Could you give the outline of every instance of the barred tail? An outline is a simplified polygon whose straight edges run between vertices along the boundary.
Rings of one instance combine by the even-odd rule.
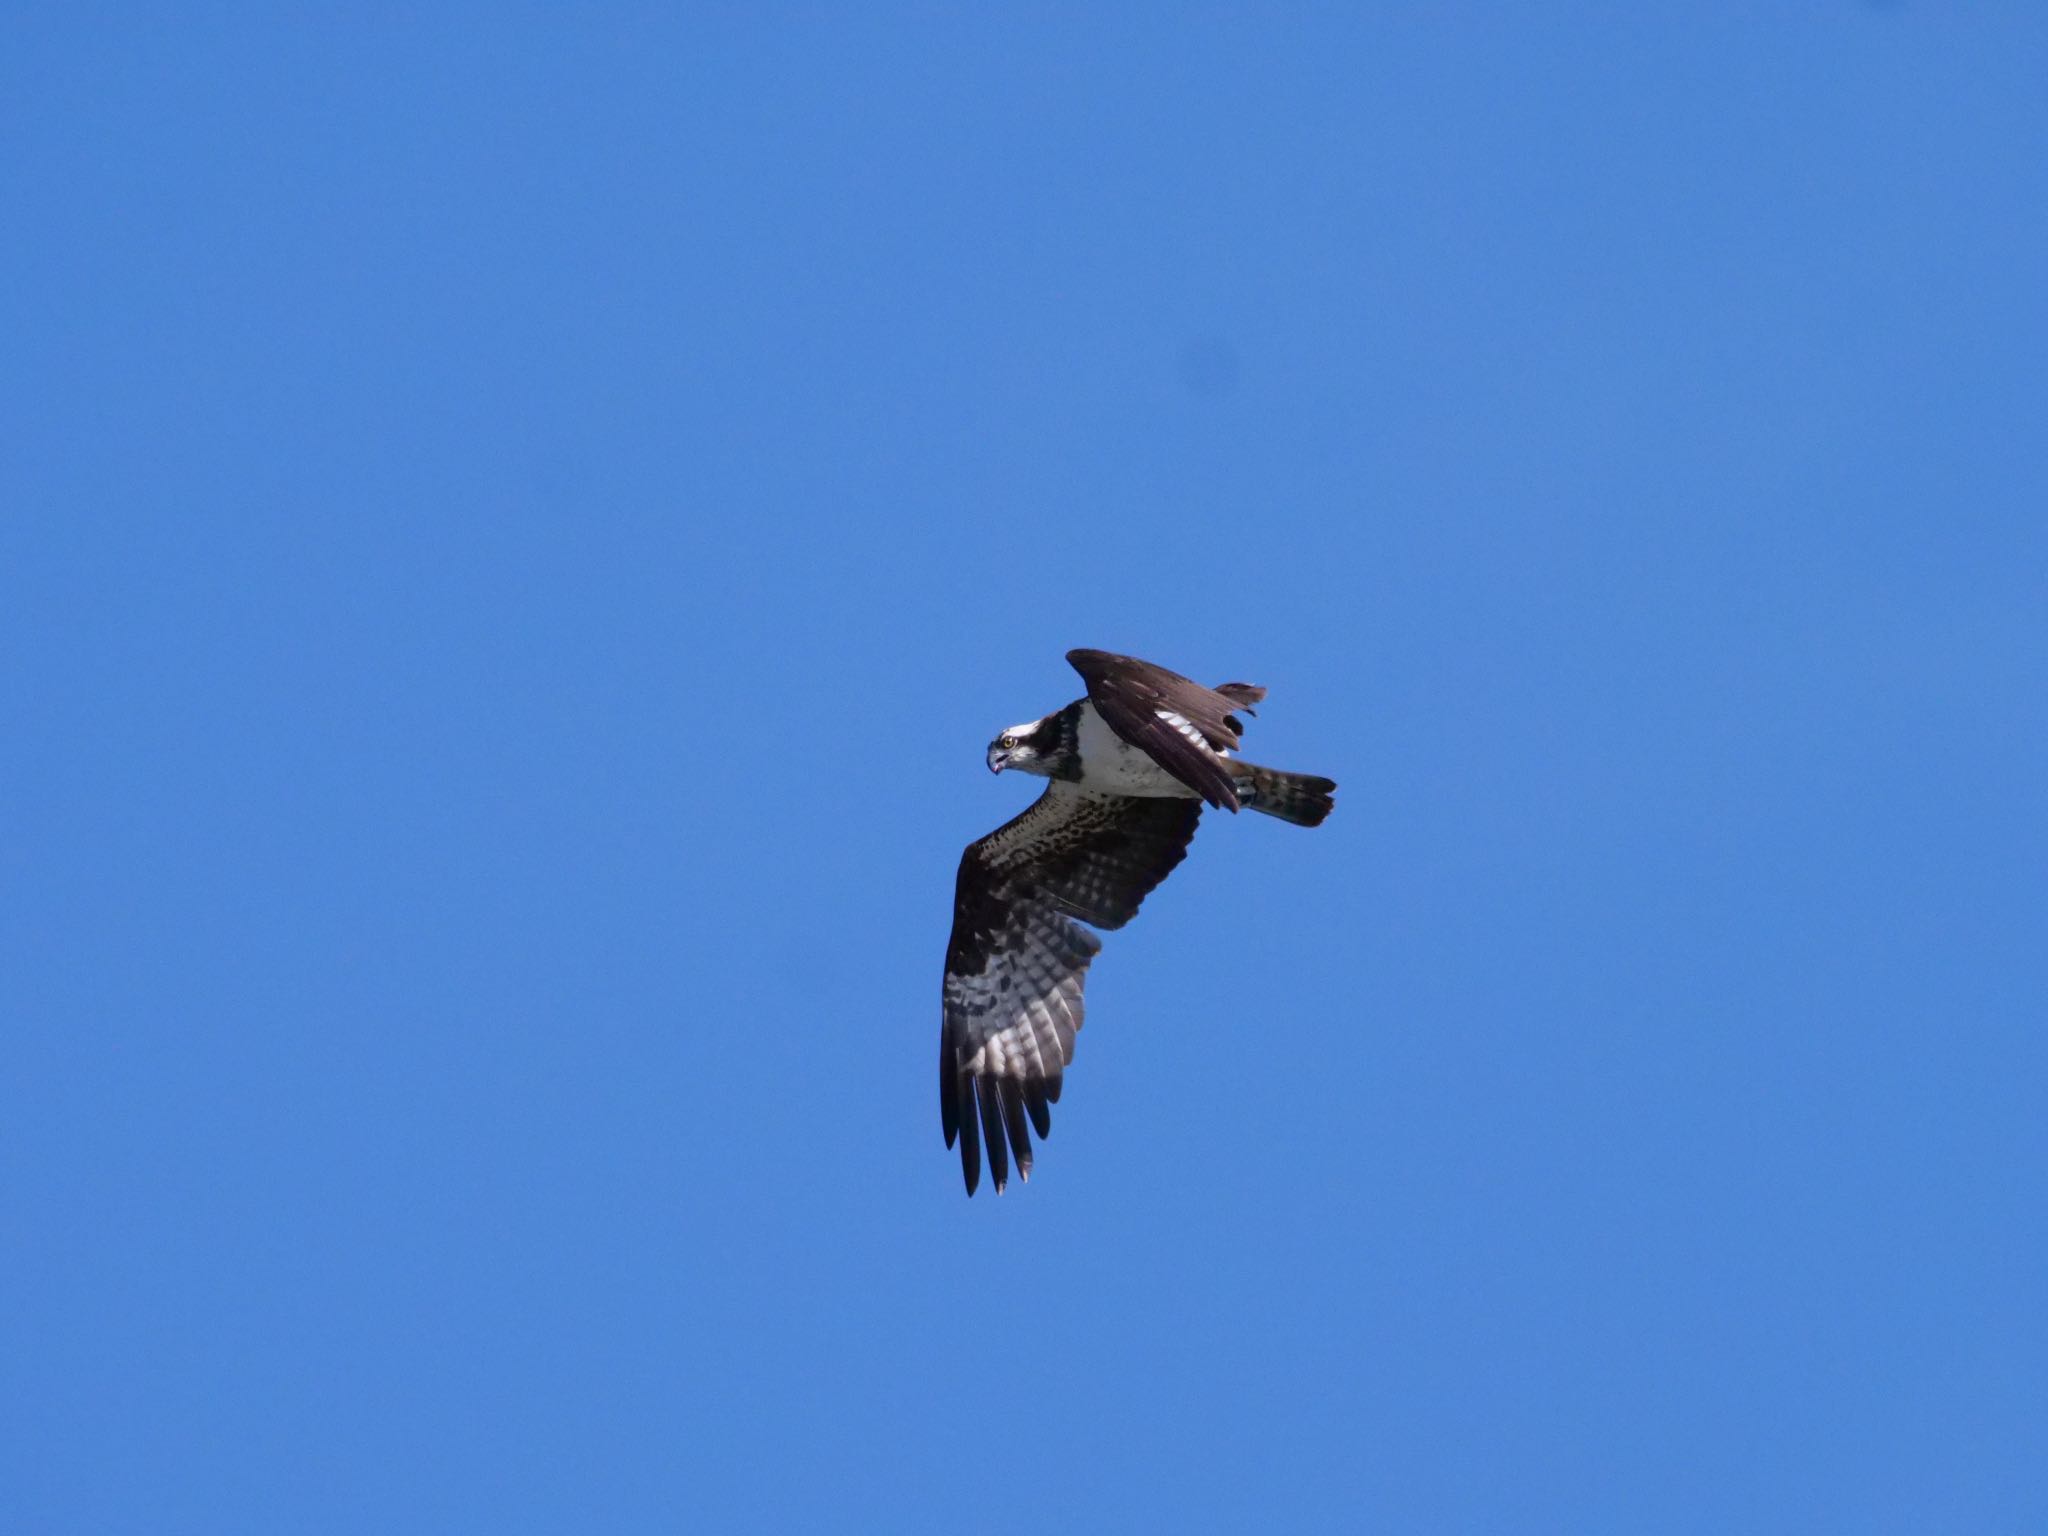
[[[1297,825],[1313,827],[1321,824],[1334,808],[1335,781],[1317,776],[1284,772],[1235,760],[1236,786],[1242,805]]]

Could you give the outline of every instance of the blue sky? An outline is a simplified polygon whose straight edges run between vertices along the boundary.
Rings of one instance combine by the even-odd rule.
[[[779,8],[30,10],[0,49],[0,520],[5,1023],[0,1526],[14,1533],[765,1530],[2024,1531],[2048,1521],[2048,1044],[2048,430],[2048,11],[1846,1],[1792,6]],[[1187,864],[1107,946],[1055,1131],[1029,1187],[966,1201],[933,1103],[939,969],[959,848],[1021,808],[1036,785],[983,770],[990,734],[1072,698],[1077,644],[1270,686],[1251,752],[1340,780],[1339,813],[1319,832],[1211,816]]]

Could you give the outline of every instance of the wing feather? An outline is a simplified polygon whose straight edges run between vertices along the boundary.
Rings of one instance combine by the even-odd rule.
[[[1041,1140],[1049,1138],[1050,1130],[1049,1097],[1044,1080],[1028,1081],[1022,1085],[1022,1095],[1034,1129]]]
[[[1128,656],[1085,648],[1068,651],[1067,658],[1084,680],[1094,710],[1120,738],[1143,751],[1208,804],[1236,812],[1241,805],[1233,775],[1220,755],[1241,746],[1241,728],[1231,711],[1252,706],[1265,696],[1262,688],[1235,682],[1213,690],[1169,670]]]
[[[1006,1077],[1000,1080],[1000,1097],[1013,1160],[1020,1178],[1028,1181],[1032,1165],[1032,1153],[1028,1123],[1019,1078]]]
[[[1021,1178],[1032,1166],[1030,1131],[1045,1138],[1084,1015],[1083,982],[1101,941],[1077,920],[1112,929],[1131,920],[1144,898],[1183,858],[1203,808],[1198,801],[1106,795],[1056,780],[1030,809],[964,851],[956,880],[955,913],[944,978],[940,1075],[942,1127],[948,1147],[958,1141],[968,1193],[977,1189],[984,1143],[992,1180],[1000,1193],[1013,1161]]]
[[[981,1121],[984,1131],[991,1178],[999,1193],[1006,1187],[1008,1175],[1007,1139],[1003,1123],[996,1077],[985,1075],[975,1079]]]

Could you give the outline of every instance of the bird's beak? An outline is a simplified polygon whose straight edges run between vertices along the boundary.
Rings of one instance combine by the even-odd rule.
[[[1000,773],[1007,766],[1009,759],[1009,752],[998,744],[992,744],[988,747],[986,761],[991,773]]]

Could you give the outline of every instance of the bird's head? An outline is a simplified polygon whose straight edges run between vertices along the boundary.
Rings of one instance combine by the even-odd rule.
[[[1057,733],[1048,719],[1010,727],[1002,732],[988,745],[986,761],[991,771],[1000,774],[1005,768],[1048,776],[1053,772]]]

